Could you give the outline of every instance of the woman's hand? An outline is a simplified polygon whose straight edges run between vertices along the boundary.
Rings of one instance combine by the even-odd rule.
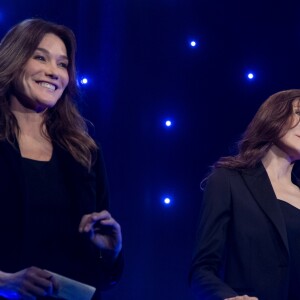
[[[114,220],[108,211],[104,210],[102,211],[84,215],[81,220],[79,227],[79,232],[88,233],[92,242],[101,250],[108,250],[113,252],[116,258],[122,247],[122,241],[121,228],[119,224]]]
[[[37,296],[42,296],[51,295],[55,293],[58,289],[58,284],[53,276],[48,272],[43,270],[36,267],[30,267],[15,273],[8,273],[0,272],[0,295],[6,297],[10,299],[23,299],[27,300],[36,299]]]
[[[223,299],[226,300],[258,300],[258,298],[256,297],[250,297],[247,295],[242,295],[244,296],[239,296]]]

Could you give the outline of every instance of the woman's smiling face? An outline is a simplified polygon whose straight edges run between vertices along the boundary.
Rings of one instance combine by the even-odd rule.
[[[15,86],[15,91],[14,93],[18,101],[24,107],[40,112],[55,105],[62,95],[69,81],[68,68],[68,60],[66,48],[64,42],[57,36],[51,33],[47,33],[44,37],[31,57],[27,62],[24,67]]]

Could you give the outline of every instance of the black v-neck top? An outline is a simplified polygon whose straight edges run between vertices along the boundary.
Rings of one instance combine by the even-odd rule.
[[[280,205],[284,218],[286,226],[287,235],[288,239],[290,256],[290,272],[289,289],[289,293],[288,300],[298,300],[299,298],[300,269],[300,210],[294,206],[284,201],[279,200]]]

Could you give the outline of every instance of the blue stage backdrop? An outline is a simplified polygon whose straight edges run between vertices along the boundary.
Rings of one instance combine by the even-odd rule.
[[[1,36],[14,24],[26,18],[37,17],[64,24],[72,28],[78,39],[78,83],[81,87],[82,99],[79,104],[81,111],[94,125],[91,129],[92,135],[102,144],[111,190],[111,211],[122,226],[124,238],[125,268],[122,280],[115,288],[104,293],[104,300],[189,300],[194,299],[188,286],[188,273],[195,237],[201,198],[200,182],[206,175],[210,166],[219,156],[234,153],[237,141],[260,104],[271,94],[280,90],[300,87],[299,77],[300,23],[299,16],[300,2],[294,1],[290,3],[266,1],[176,0],[56,0],[49,1],[25,0],[0,0],[0,32]]]

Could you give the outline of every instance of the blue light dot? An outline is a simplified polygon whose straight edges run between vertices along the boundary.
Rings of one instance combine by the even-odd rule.
[[[248,79],[252,80],[254,78],[254,74],[252,73],[250,73],[247,75]]]
[[[198,44],[194,41],[191,41],[190,45],[193,47],[194,47]]]
[[[167,205],[169,205],[171,203],[171,199],[167,197],[167,198],[164,199],[164,203]]]
[[[82,83],[80,84],[84,84],[84,85],[88,83],[88,79],[86,78],[82,78],[80,82]]]
[[[165,123],[166,126],[169,127],[173,124],[172,123],[170,120],[167,120]]]

